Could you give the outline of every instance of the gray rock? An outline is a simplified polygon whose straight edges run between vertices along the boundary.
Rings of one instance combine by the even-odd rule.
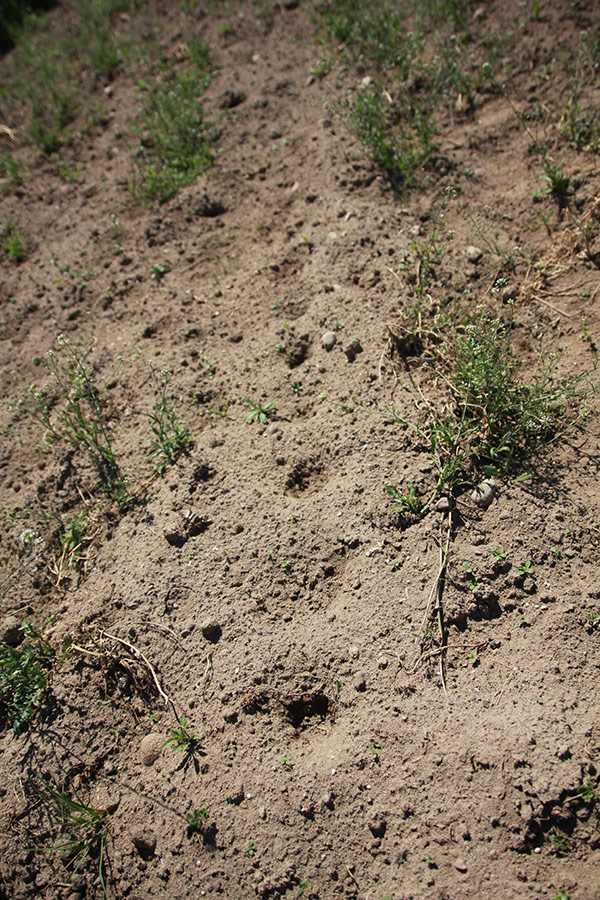
[[[337,342],[337,337],[334,331],[328,331],[322,335],[321,343],[325,350],[329,352],[334,347]]]
[[[467,872],[467,865],[465,861],[462,857],[457,857],[454,862],[455,869],[460,872]]]
[[[471,263],[476,264],[482,259],[483,255],[483,251],[478,247],[473,245],[469,245],[466,250],[466,254],[467,258]]]
[[[441,497],[438,501],[436,505],[436,510],[439,512],[446,512],[450,511],[451,507],[451,503],[449,497]]]
[[[146,766],[152,766],[160,756],[164,742],[164,738],[160,734],[154,733],[150,733],[143,738],[140,744],[140,755],[142,763]]]
[[[487,479],[477,486],[472,493],[471,497],[476,505],[482,509],[487,509],[492,502],[498,491],[498,486],[493,479]]]
[[[0,640],[10,646],[15,647],[19,645],[23,639],[23,634],[19,620],[15,616],[9,615],[2,622],[0,629]]]

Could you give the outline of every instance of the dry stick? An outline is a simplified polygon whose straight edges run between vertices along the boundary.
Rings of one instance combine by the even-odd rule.
[[[159,694],[164,701],[170,704],[174,711],[175,711],[174,703],[163,690],[161,686],[155,670],[147,658],[137,647],[125,640],[109,633],[105,631],[99,632],[110,639],[122,644],[132,651],[136,655],[144,661],[151,674]]]
[[[472,649],[480,650],[484,649],[489,643],[489,639],[469,645],[455,645],[445,644],[433,650],[424,652],[417,660],[412,669],[407,669],[399,655],[396,654],[400,666],[407,675],[414,675],[423,661],[432,657],[436,656],[449,650],[457,651],[474,650]]]
[[[548,301],[538,296],[533,295],[532,298],[534,300],[545,305],[561,315],[568,318],[572,318],[572,314],[567,313]]]

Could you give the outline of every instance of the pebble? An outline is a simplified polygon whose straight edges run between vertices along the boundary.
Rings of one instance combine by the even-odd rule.
[[[358,647],[355,645],[351,645],[349,648],[349,653],[350,657],[354,659],[358,659],[360,655],[360,651]]]
[[[332,331],[328,331],[322,335],[321,342],[322,345],[327,352],[331,351],[337,342],[337,335]]]
[[[212,643],[217,643],[222,635],[222,628],[219,622],[213,620],[203,622],[202,629],[202,634],[206,640]]]
[[[474,245],[470,245],[467,247],[466,254],[467,258],[471,263],[476,264],[482,259],[483,255],[483,251],[478,247]]]
[[[15,647],[23,640],[23,632],[22,632],[19,620],[14,616],[10,615],[3,620],[0,629],[0,641],[10,646]]]
[[[438,501],[436,505],[436,510],[439,512],[446,512],[450,511],[451,507],[451,503],[449,497],[441,497]]]
[[[492,479],[487,479],[477,486],[472,493],[471,498],[477,506],[482,509],[486,509],[489,507],[497,493],[498,489],[496,482]]]
[[[454,862],[455,869],[460,872],[467,872],[467,865],[465,861],[462,857],[457,857]]]
[[[140,744],[140,755],[142,763],[146,766],[152,766],[160,756],[164,742],[163,736],[156,733],[151,733],[143,737]]]
[[[571,755],[571,751],[568,744],[564,744],[558,748],[556,755],[562,760],[570,759]]]

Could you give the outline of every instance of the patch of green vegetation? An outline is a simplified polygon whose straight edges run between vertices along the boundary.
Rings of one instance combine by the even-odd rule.
[[[428,445],[437,473],[436,494],[448,493],[452,496],[467,486],[477,484],[485,475],[522,475],[535,457],[551,444],[560,440],[585,418],[587,411],[583,403],[585,392],[579,386],[587,374],[571,379],[556,379],[556,358],[552,355],[542,359],[537,371],[528,382],[520,378],[511,343],[511,330],[497,319],[488,316],[480,309],[446,351],[446,378],[452,394],[452,410],[441,414],[430,408],[428,423],[417,424],[391,413],[396,421],[415,430]]]
[[[58,351],[51,350],[43,362],[48,374],[48,380],[41,386],[31,385],[25,398],[18,406],[45,429],[45,441],[49,444],[64,440],[76,448],[84,450],[98,475],[102,489],[122,506],[127,506],[127,479],[120,467],[113,450],[113,434],[107,418],[106,403],[96,384],[96,371],[90,359],[91,344],[83,342],[72,344],[62,335],[57,336]]]
[[[17,735],[25,730],[42,701],[48,686],[50,665],[54,655],[52,648],[30,623],[24,623],[22,629],[24,633],[24,640],[21,646],[13,647],[0,641],[0,717],[10,724]]]
[[[189,730],[187,718],[183,715],[179,720],[178,725],[170,730],[170,736],[164,743],[164,747],[170,747],[172,752],[176,752],[180,751],[190,755],[196,752],[200,747],[200,740],[198,736]]]
[[[154,436],[151,441],[151,451],[147,460],[154,462],[154,471],[162,475],[169,464],[174,463],[181,454],[190,446],[192,439],[189,431],[180,418],[168,389],[172,373],[168,370],[162,370],[159,375],[151,366],[152,375],[154,382],[156,400],[153,412],[149,414],[152,432]]]
[[[76,797],[69,796],[46,780],[29,780],[28,786],[43,808],[52,828],[57,834],[57,844],[38,846],[33,849],[39,852],[49,852],[57,854],[65,861],[65,865],[74,873],[78,872],[88,858],[94,859],[97,868],[98,878],[104,896],[108,897],[105,880],[106,862],[106,839],[109,823],[107,811],[86,804]]]
[[[217,130],[206,113],[201,98],[210,80],[208,75],[197,71],[170,72],[149,91],[144,109],[135,122],[138,143],[133,155],[136,172],[131,184],[132,193],[146,202],[164,202],[207,170],[214,164],[213,146],[217,139]]]
[[[453,108],[460,97],[460,106],[466,105],[474,92],[477,78],[469,73],[474,64],[469,56],[469,35],[465,32],[473,4],[464,0],[431,0],[427,2],[394,2],[382,0],[369,4],[356,0],[334,0],[320,8],[326,37],[338,45],[341,60],[359,73],[368,72],[351,96],[334,104],[333,109],[364,147],[371,162],[386,174],[395,190],[402,191],[412,182],[419,171],[433,161],[437,154],[435,138],[443,111]]]
[[[0,244],[11,261],[18,264],[25,258],[25,239],[22,233],[13,222],[9,221],[0,224]]]
[[[246,414],[244,421],[248,423],[259,422],[266,425],[269,416],[275,414],[277,408],[276,404],[272,401],[263,404],[260,400],[256,401],[246,397],[242,400],[246,406],[250,408],[250,412]]]

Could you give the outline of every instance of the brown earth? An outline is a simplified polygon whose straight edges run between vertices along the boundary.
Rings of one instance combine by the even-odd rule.
[[[592,222],[600,184],[597,154],[573,150],[559,127],[549,125],[555,153],[579,182],[566,213],[548,196],[534,204],[539,165],[505,98],[491,92],[476,95],[473,110],[448,114],[439,138],[443,163],[398,199],[327,106],[363,73],[334,71],[320,80],[310,73],[320,56],[310,2],[282,3],[259,18],[244,4],[186,18],[176,3],[152,14],[165,58],[179,58],[188,27],[201,28],[220,60],[205,99],[212,110],[226,106],[217,167],[162,206],[146,209],[130,196],[130,121],[139,106],[134,77],[120,74],[109,87],[105,120],[48,158],[31,156],[32,177],[2,200],[3,213],[30,236],[26,260],[2,265],[2,394],[12,399],[43,377],[39,363],[61,332],[72,342],[92,334],[92,355],[108,395],[117,454],[137,499],[123,514],[101,503],[85,455],[44,444],[37,424],[2,412],[13,436],[2,444],[3,563],[10,570],[24,526],[41,532],[48,550],[4,590],[3,629],[26,618],[41,628],[59,655],[65,635],[76,645],[53,669],[50,691],[27,732],[2,732],[0,894],[6,898],[102,896],[96,857],[74,872],[57,853],[34,851],[61,841],[28,783],[40,776],[108,814],[105,887],[110,897],[199,897],[516,898],[597,898],[600,881],[600,837],[595,799],[600,749],[598,710],[598,469],[596,421],[558,441],[525,480],[505,479],[489,509],[478,509],[467,490],[451,513],[434,509],[413,525],[392,512],[385,485],[429,491],[436,482],[427,447],[388,413],[416,420],[423,399],[444,403],[445,384],[421,358],[400,358],[387,330],[414,301],[417,253],[449,184],[455,192],[443,209],[443,254],[428,289],[434,298],[458,297],[464,310],[482,303],[501,316],[512,298],[516,348],[527,372],[534,368],[539,347],[559,354],[559,373],[566,376],[594,369],[598,336],[598,270],[581,250],[581,222]],[[522,109],[539,103],[552,118],[565,99],[567,77],[556,60],[595,22],[591,5],[542,3],[538,19],[516,3],[489,3],[478,14],[491,34],[516,24],[510,59],[510,97]],[[148,478],[149,423],[155,393],[147,362],[172,371],[178,411],[193,435],[193,447],[159,478]],[[80,566],[57,573],[56,518],[84,507],[94,510],[94,529]],[[445,650],[423,640],[433,594],[443,569]],[[182,715],[200,742],[192,755],[162,747]],[[245,422],[247,397],[278,405],[267,424]],[[78,180],[65,183],[58,170],[65,161],[82,167]],[[209,813],[198,833],[185,820],[201,808]],[[49,15],[57,28],[70,13],[67,1]],[[477,263],[466,258],[469,244],[484,250]],[[590,103],[598,99],[598,83],[584,84]],[[321,345],[327,330],[337,337],[332,350]],[[168,270],[158,282],[150,274],[158,263]]]

